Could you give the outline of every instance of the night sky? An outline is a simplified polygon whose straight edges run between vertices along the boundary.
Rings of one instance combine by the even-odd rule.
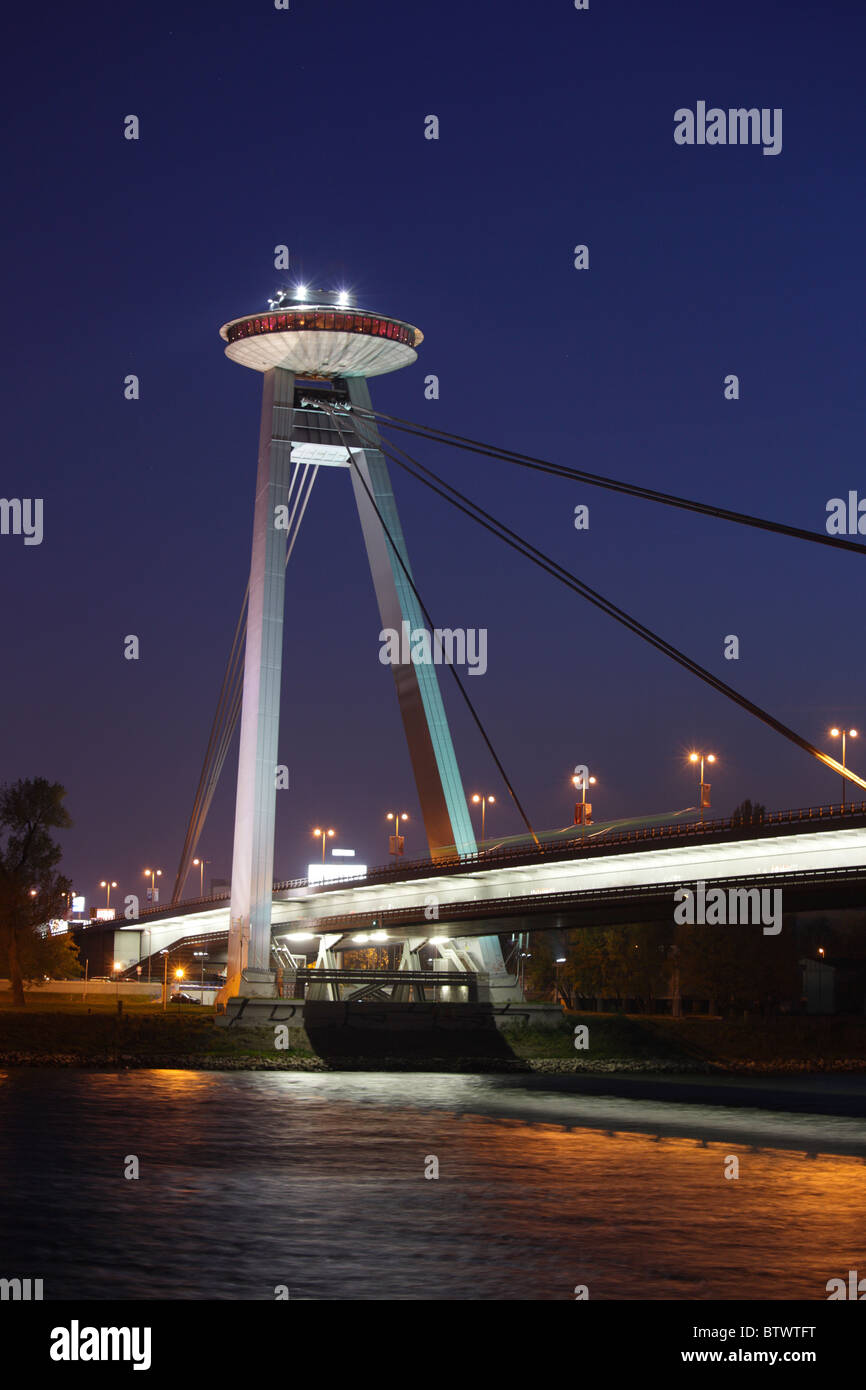
[[[75,827],[63,835],[65,870],[91,902],[105,874],[140,892],[146,865],[173,879],[249,565],[261,377],[226,360],[217,330],[225,320],[260,309],[279,284],[353,288],[363,306],[415,323],[426,334],[417,365],[370,384],[376,407],[580,467],[823,531],[828,499],[866,488],[864,441],[863,13],[858,3],[613,3],[520,3],[292,2],[218,3],[19,8],[4,56],[6,305],[3,497],[44,498],[44,543],[0,535],[4,617],[0,781],[39,775],[63,782]],[[779,809],[839,800],[841,780],[617,626],[394,469],[394,481],[417,583],[437,625],[488,628],[489,672],[467,684],[518,793],[540,829],[569,823],[573,765],[593,771],[596,819],[672,811],[696,804],[696,777],[684,758],[691,745],[714,751],[713,810],[725,815],[745,796]],[[863,560],[393,436],[596,588],[823,748],[831,723],[863,724]],[[322,469],[288,573],[281,748],[292,786],[279,794],[275,875],[297,876],[316,853],[310,830],[323,821],[371,864],[386,858],[386,810],[409,811],[407,854],[426,848],[390,671],[379,663],[379,620],[347,471]],[[721,107],[783,108],[783,148],[677,146],[673,112],[701,101]],[[442,681],[466,788],[497,795],[488,830],[505,835],[521,825],[445,671]],[[236,751],[231,752],[202,843],[209,876],[229,877]],[[140,375],[141,400],[124,401],[125,374]],[[274,246],[290,246],[290,273],[274,270]],[[125,635],[140,636],[141,660],[123,660]],[[723,660],[725,635],[740,636],[740,661]],[[425,374],[439,375],[440,400],[424,400]],[[590,270],[574,270],[573,247],[588,244]],[[726,374],[740,376],[740,400],[723,399]],[[140,117],[141,139],[124,140],[124,116]],[[577,504],[590,505],[589,531],[573,529]],[[440,140],[424,139],[426,115],[440,117]]]

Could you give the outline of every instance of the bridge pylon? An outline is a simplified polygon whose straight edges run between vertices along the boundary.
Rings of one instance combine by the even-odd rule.
[[[310,491],[320,466],[349,468],[383,631],[425,628],[387,465],[373,418],[365,415],[357,424],[352,409],[371,410],[368,379],[414,363],[423,334],[407,322],[358,310],[348,295],[298,289],[281,291],[267,311],[232,320],[220,329],[228,358],[264,374],[253,530],[236,803],[227,976],[220,1001],[239,995],[275,997],[275,975],[271,965],[271,917],[288,515],[293,516],[310,469]],[[410,660],[391,666],[431,857],[475,854],[477,847],[434,663]],[[484,938],[486,965],[505,981],[505,969],[497,937]]]

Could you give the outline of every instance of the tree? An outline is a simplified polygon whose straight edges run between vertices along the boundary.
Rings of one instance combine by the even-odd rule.
[[[38,949],[36,944],[39,928],[62,911],[71,882],[55,871],[63,852],[48,831],[69,827],[72,823],[64,804],[65,787],[43,778],[35,778],[0,787],[0,944],[11,985],[14,1003],[24,1006],[24,979],[33,969]]]
[[[79,949],[69,932],[53,936],[47,926],[40,925],[36,930],[23,933],[17,943],[19,968],[23,981],[41,983],[47,978],[56,979],[80,978],[84,972],[79,959]],[[4,942],[0,939],[0,979],[9,975],[7,955]]]
[[[762,926],[745,923],[721,925],[682,925],[677,928],[682,994],[712,999],[724,1016],[740,1010],[775,1010],[783,1001],[798,998],[800,992],[797,945],[789,921],[778,936],[763,935]]]
[[[766,815],[766,807],[759,803],[753,803],[747,798],[735,808],[732,814],[731,819],[734,824],[742,824],[759,823],[763,821]]]

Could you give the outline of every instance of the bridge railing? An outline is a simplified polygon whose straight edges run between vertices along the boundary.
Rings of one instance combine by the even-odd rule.
[[[381,970],[358,970],[317,967],[313,969],[296,971],[294,998],[310,998],[312,994],[330,996],[334,1001],[351,1002],[374,1001],[388,998],[386,991],[390,989],[392,998],[397,992],[405,994],[407,1003],[413,996],[416,1003],[434,1002],[444,990],[450,991],[453,986],[466,989],[466,1002],[478,1002],[478,977],[476,973],[451,970],[435,971]]]
[[[836,804],[765,813],[746,820],[735,816],[700,822],[675,822],[658,826],[642,826],[620,831],[582,833],[556,842],[548,842],[540,848],[528,843],[495,851],[480,851],[472,855],[404,861],[371,867],[364,878],[313,885],[305,878],[274,883],[274,891],[287,891],[315,886],[333,890],[356,883],[427,876],[437,870],[492,868],[516,862],[533,862],[541,858],[571,857],[611,846],[663,839],[701,838],[737,831],[757,836],[765,826],[824,819],[829,820],[866,816],[866,800],[856,803]]]
[[[285,892],[318,887],[332,891],[361,884],[430,876],[436,870],[469,872],[481,868],[493,868],[518,863],[533,863],[544,857],[551,862],[618,846],[663,840],[698,839],[739,832],[745,837],[757,837],[768,826],[820,821],[830,822],[866,816],[865,801],[841,803],[764,813],[746,820],[734,816],[699,822],[675,822],[663,825],[641,826],[619,831],[594,829],[554,842],[549,841],[539,848],[529,843],[462,856],[454,855],[439,859],[426,858],[394,862],[370,868],[362,879],[335,879],[329,883],[312,883],[304,877],[274,882],[274,892]],[[230,892],[180,900],[176,907],[187,909],[228,901]],[[142,909],[137,920],[156,913],[164,913],[170,904]]]

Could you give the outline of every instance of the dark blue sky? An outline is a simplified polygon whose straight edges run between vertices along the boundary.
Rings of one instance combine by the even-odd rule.
[[[426,336],[417,365],[371,386],[380,408],[524,451],[821,530],[828,498],[866,487],[863,459],[864,124],[862,68],[866,21],[859,4],[681,3],[489,3],[293,2],[219,3],[21,10],[4,57],[6,333],[3,496],[44,498],[44,544],[0,536],[4,609],[1,779],[44,775],[64,782],[75,827],[64,836],[65,868],[89,899],[105,873],[131,893],[154,861],[172,880],[248,567],[261,379],[224,358],[219,324],[258,307],[286,279],[354,287],[362,303],[417,324]],[[839,779],[521,560],[395,470],[395,485],[419,588],[438,625],[488,628],[489,672],[468,685],[513,781],[539,828],[570,820],[569,769],[584,761],[597,776],[596,818],[672,810],[695,803],[695,780],[683,757],[693,743],[717,752],[713,806],[724,814],[746,795],[778,808],[839,799]],[[830,723],[863,723],[863,561],[414,442],[408,447],[615,601],[822,747]],[[410,811],[409,853],[425,848],[390,672],[378,662],[379,622],[347,473],[321,472],[288,575],[281,754],[292,780],[278,801],[277,875],[302,873],[313,848],[309,830],[323,819],[372,863],[384,858],[386,809]],[[783,108],[783,149],[676,146],[673,111],[697,104]],[[467,791],[504,792],[446,677],[444,687]],[[229,875],[235,753],[231,754],[202,844],[212,875]],[[506,834],[520,825],[501,800],[490,828]],[[293,274],[273,270],[273,247],[289,244]],[[141,401],[123,401],[123,377],[140,375]],[[740,662],[721,657],[727,633],[741,637]],[[123,660],[125,634],[141,637],[141,660]],[[739,374],[741,400],[723,400],[725,374]],[[573,530],[574,506],[590,504],[590,530]],[[589,244],[590,270],[573,269],[575,244]],[[440,400],[424,401],[425,374],[440,376]],[[123,140],[123,118],[140,117],[140,141]],[[439,142],[424,140],[424,117],[439,115]]]

